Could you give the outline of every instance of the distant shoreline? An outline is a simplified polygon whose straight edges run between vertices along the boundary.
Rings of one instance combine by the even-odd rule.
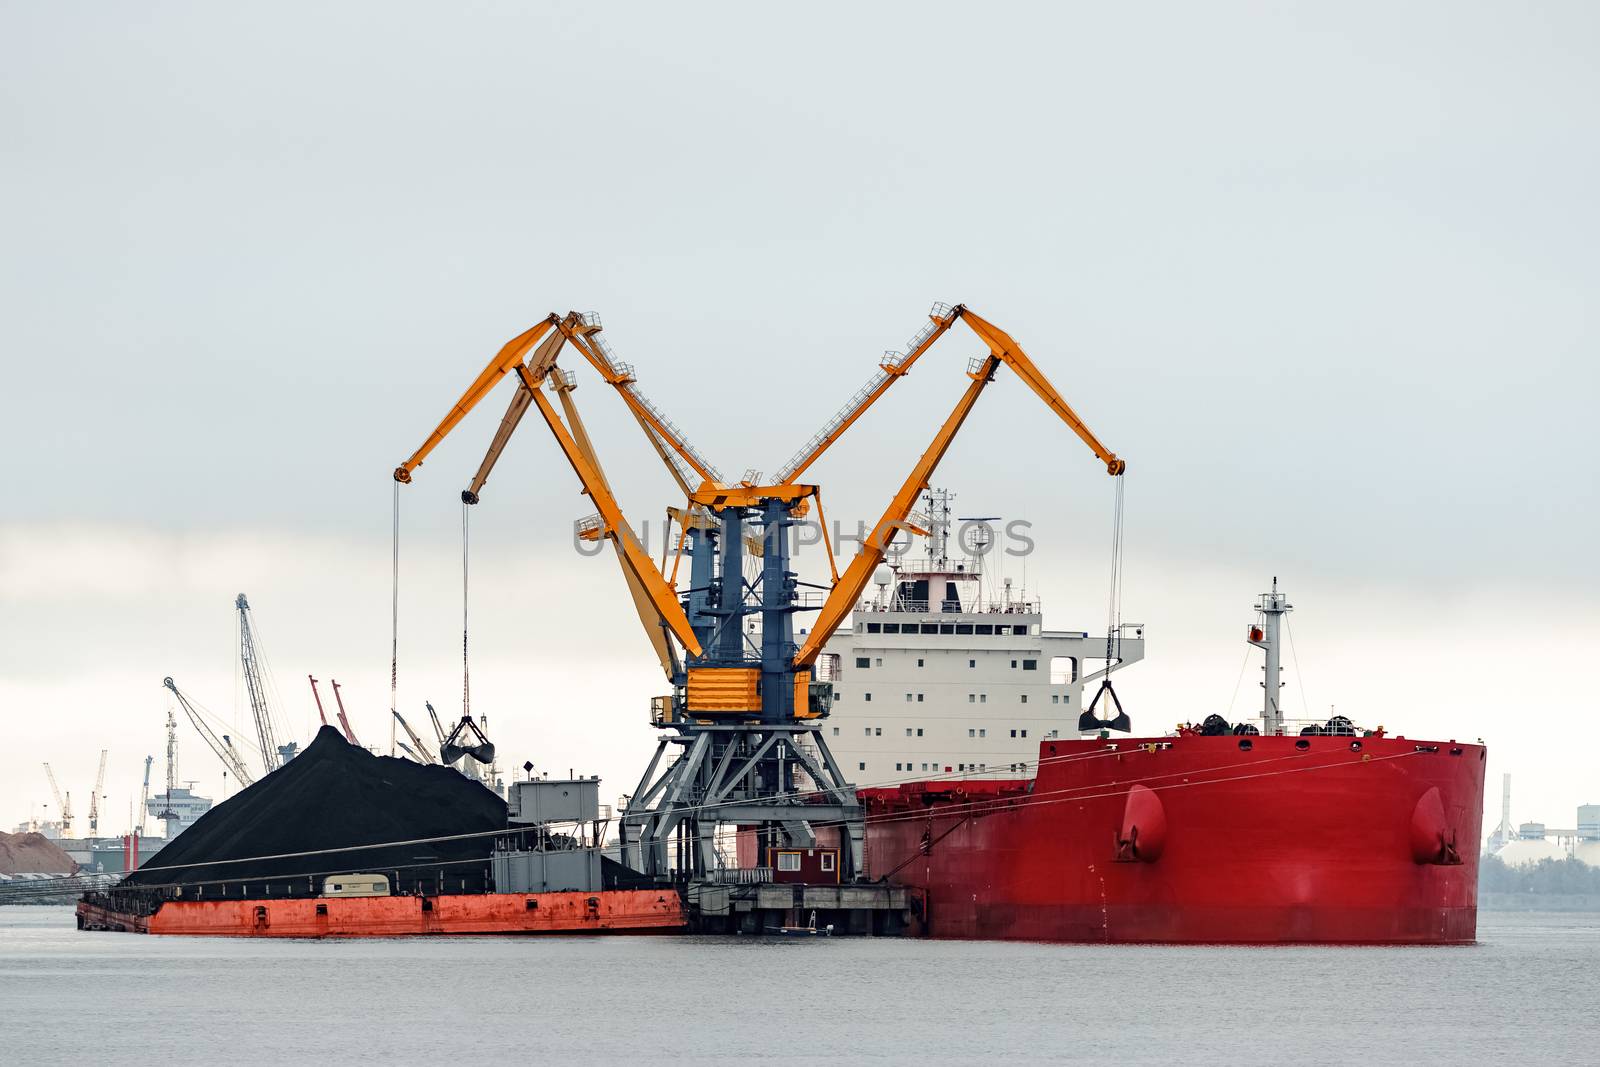
[[[1516,892],[1489,892],[1480,890],[1478,903],[1479,911],[1511,911],[1600,912],[1600,894],[1559,894]]]

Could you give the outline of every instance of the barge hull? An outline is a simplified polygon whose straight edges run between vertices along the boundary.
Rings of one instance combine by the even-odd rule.
[[[479,894],[337,898],[302,898],[164,902],[149,916],[120,912],[87,900],[80,902],[77,911],[79,928],[169,935],[315,938],[482,934],[655,932],[681,930],[688,924],[679,894],[669,890],[609,890],[595,893]]]

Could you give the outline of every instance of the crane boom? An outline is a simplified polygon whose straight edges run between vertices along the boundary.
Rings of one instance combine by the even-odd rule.
[[[722,474],[693,447],[679,428],[654,404],[638,388],[633,366],[616,359],[608,344],[598,335],[601,328],[598,316],[591,314],[582,317],[582,325],[575,327],[563,324],[563,330],[572,344],[619,394],[642,425],[661,439],[704,481],[719,483],[723,481]]]
[[[878,372],[785,465],[774,480],[778,484],[792,482],[825,452],[873,404],[955,323],[959,318],[1053,410],[1058,414],[1107,466],[1109,474],[1116,475],[1124,472],[1126,463],[1104,447],[1010,335],[961,304],[952,307],[936,303],[929,314],[930,323],[909,341],[907,353],[887,352]]]
[[[261,672],[250,607],[245,594],[239,593],[235,605],[239,616],[241,665],[260,747],[261,757],[265,771],[269,773],[281,766],[296,754],[299,745],[292,741],[280,746],[276,740],[274,722]]]
[[[623,555],[622,538],[610,538],[637,614],[665,674],[670,678],[678,671],[676,655],[667,635],[667,625],[651,599],[649,592],[633,567],[629,566]],[[556,367],[549,378],[559,398],[575,443],[593,469],[601,484],[609,494],[610,486],[571,394],[576,387],[571,375]],[[525,385],[518,393],[530,396]],[[630,528],[625,536],[637,540]],[[663,460],[673,467],[666,454],[662,453]]]
[[[206,723],[186,695],[178,689],[170,675],[163,680],[163,685],[171,691],[202,738],[244,788],[253,784],[255,780],[229,739],[225,736],[219,737]]]
[[[526,386],[520,381],[486,454],[462,498],[467,504],[476,504],[482,489],[513,433],[531,404],[531,396]],[[532,361],[535,367],[552,367],[566,338],[566,333],[558,331],[548,335],[535,352]]]
[[[1108,474],[1115,476],[1125,473],[1126,463],[1104,446],[1054,388],[1043,373],[1031,360],[1009,334],[978,316],[962,305],[957,309],[962,319],[990,347],[991,352],[1013,369],[1029,388],[1055,412],[1106,465]]]
[[[393,710],[393,715],[401,727],[410,739],[414,747],[401,745],[412,752],[417,761],[426,764],[438,763],[436,758],[427,748],[421,738],[397,710]]]
[[[349,743],[360,748],[360,744],[351,728],[343,706],[340,691],[341,687],[337,681],[330,678],[330,683],[334,691],[337,708],[337,716],[343,731]]]
[[[139,817],[136,825],[137,833],[142,837],[145,833],[148,813],[150,776],[151,768],[154,759],[153,755],[147,755],[146,759],[139,811]]]
[[[625,566],[632,572],[646,592],[656,612],[691,657],[701,655],[701,646],[675,593],[634,536],[617,503],[598,472],[588,461],[571,433],[538,388],[527,367],[518,364],[516,369],[529,389],[533,400],[587,493],[595,503],[604,526],[604,534],[616,541]]]
[[[394,480],[403,483],[410,482],[412,473],[444,438],[506,374],[521,363],[523,355],[539,341],[560,319],[552,312],[548,317],[506,343],[462,395],[456,404],[424,442],[394,473]]]
[[[70,794],[63,794],[59,786],[49,763],[45,762],[44,767],[53,793],[55,797],[62,826],[62,837],[70,836],[71,819],[70,802]]]
[[[777,484],[792,482],[814,462],[874,403],[900,378],[904,376],[920,358],[952,325],[959,311],[941,303],[934,305],[929,314],[930,323],[922,328],[909,342],[905,353],[886,352],[876,372],[860,390],[787,462],[774,479]]]
[[[913,468],[876,525],[826,599],[805,641],[796,653],[794,661],[797,666],[809,666],[843,620],[853,609],[876,567],[882,562],[889,543],[903,524],[948,448],[999,365],[1000,359],[991,353],[970,376],[972,380],[964,394]]]
[[[108,750],[102,750],[99,761],[96,781],[94,789],[91,795],[88,822],[91,836],[98,836],[98,803],[102,791],[107,758]]]

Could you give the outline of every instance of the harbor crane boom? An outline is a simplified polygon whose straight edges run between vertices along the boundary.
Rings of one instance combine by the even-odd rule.
[[[151,768],[154,759],[153,755],[147,755],[145,762],[145,768],[139,808],[139,816],[136,826],[137,832],[141,837],[145,834],[148,813],[150,776]]]
[[[347,740],[353,745],[361,747],[351,727],[342,703],[342,698],[340,692],[341,687],[337,681],[330,678],[330,683],[333,689],[336,701],[338,720]]]
[[[163,685],[171,691],[202,738],[244,788],[252,785],[255,780],[227,735],[218,736],[204,720],[189,699],[176,685],[170,676],[163,679]]]
[[[435,756],[428,749],[418,734],[409,725],[397,709],[393,713],[400,726],[411,740],[413,746],[403,746],[412,752],[417,761],[426,764],[433,764],[438,762]]]
[[[925,451],[840,579],[835,584],[795,658],[796,667],[810,666],[845,618],[852,612],[897,531],[904,526],[917,500],[975,403],[1002,363],[1011,368],[1077,435],[1105,465],[1110,476],[1122,476],[1127,463],[1103,445],[1010,335],[959,304],[941,318],[937,304],[931,317],[946,327],[958,317],[991,349],[987,358],[973,361],[967,373],[973,382]],[[797,470],[809,466],[887,387],[888,382],[874,396],[853,408],[847,421],[813,439],[820,441],[800,453]],[[942,331],[935,329],[926,342],[912,349],[919,357]]]
[[[56,800],[62,829],[62,837],[70,837],[71,823],[70,793],[64,794],[59,787],[49,763],[47,761],[44,765],[49,783]]]
[[[276,741],[274,722],[261,672],[249,605],[245,594],[239,593],[235,605],[239,615],[241,665],[258,737],[263,765],[268,774],[295,756],[299,745],[293,741],[280,745]]]
[[[600,335],[599,316],[570,312],[564,318],[553,315],[503,346],[416,453],[395,471],[395,480],[409,483],[412,471],[506,373],[514,371],[520,382],[480,466],[461,498],[466,504],[474,504],[512,434],[530,407],[538,407],[579,477],[585,493],[595,501],[600,514],[579,524],[579,536],[586,540],[610,539],[640,620],[665,673],[670,677],[681,669],[668,635],[689,641],[685,649],[696,649],[695,638],[669,584],[650,560],[618,506],[571,395],[576,379],[555,365],[563,344],[570,344],[617,390],[666,468],[686,497],[691,491],[691,479],[697,476],[707,483],[720,483],[721,474],[689,443],[681,431],[638,389],[632,366],[616,360]],[[547,380],[557,394],[567,421],[563,426],[539,391]],[[532,348],[532,354],[524,364],[520,358]]]
[[[102,750],[99,761],[96,781],[94,789],[91,795],[88,822],[91,837],[98,836],[98,803],[102,791],[108,751]]]

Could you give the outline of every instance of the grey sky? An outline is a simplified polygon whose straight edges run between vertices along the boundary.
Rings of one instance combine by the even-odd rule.
[[[1591,757],[1597,738],[1578,662],[1600,636],[1594,299],[1600,234],[1596,11],[1588,5],[819,5],[778,10],[739,5],[4,5],[0,34],[0,344],[9,479],[0,520],[0,698],[67,759],[92,764],[80,727],[137,712],[120,780],[158,740],[159,694],[118,688],[196,656],[225,682],[231,596],[249,577],[288,691],[319,656],[386,680],[389,476],[498,345],[550,310],[596,309],[644,387],[727,473],[773,468],[920,325],[931,301],[964,301],[1015,334],[1107,443],[1129,460],[1129,610],[1173,617],[1142,672],[1171,671],[1152,693],[1189,696],[1178,626],[1241,625],[1262,577],[1278,571],[1319,592],[1344,699],[1390,685],[1402,650],[1377,638],[1409,627],[1439,642],[1437,659],[1407,663],[1423,679],[1483,670],[1462,734],[1488,732],[1517,698],[1502,675],[1443,638],[1466,619],[1498,631],[1500,663],[1556,617],[1573,649],[1533,668],[1551,699],[1518,715],[1574,729]],[[553,620],[536,562],[552,559],[605,654],[629,657],[616,725],[649,742],[640,709],[656,681],[606,563],[557,557],[585,504],[541,429],[526,427],[474,517],[484,553],[486,667],[502,640],[507,690],[539,691]],[[1001,375],[942,471],[966,510],[1030,518],[1043,533],[1032,575],[1073,626],[1095,626],[1103,589],[1108,482],[1087,453],[1009,374]],[[954,334],[815,471],[837,517],[873,516],[958,393],[975,342]],[[498,396],[424,467],[406,494],[410,636],[448,689],[456,497],[505,403]],[[667,503],[667,483],[593,378],[578,393],[625,503],[641,516]],[[0,752],[0,820],[9,826],[42,791],[36,752]],[[631,751],[596,757],[610,778],[633,772]],[[1239,663],[1232,629],[1225,635],[1224,696]],[[1528,777],[1567,774],[1529,749]],[[1366,660],[1334,652],[1370,632]]]

